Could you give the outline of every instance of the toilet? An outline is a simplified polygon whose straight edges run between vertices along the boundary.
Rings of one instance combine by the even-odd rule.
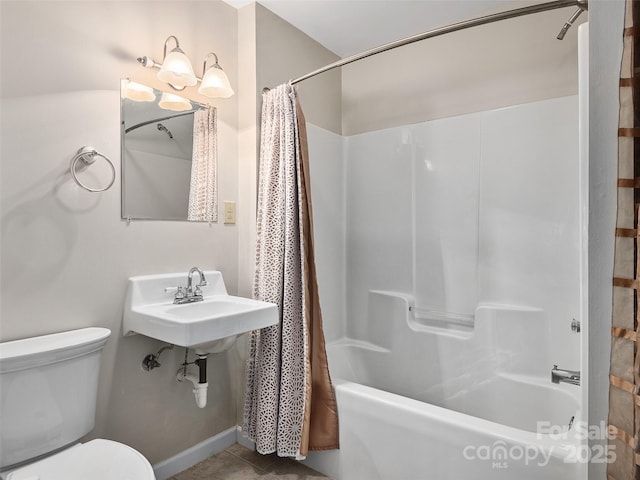
[[[101,352],[111,332],[107,329],[94,327],[0,343],[0,479],[8,480],[155,480],[153,469],[145,457],[129,446],[109,440],[95,439],[82,444],[77,442],[94,428]]]

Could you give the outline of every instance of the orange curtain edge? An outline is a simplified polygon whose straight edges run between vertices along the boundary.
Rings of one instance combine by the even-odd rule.
[[[329,372],[318,290],[315,260],[313,225],[308,147],[305,118],[296,95],[296,114],[299,134],[301,159],[300,168],[303,220],[303,233],[305,248],[306,301],[305,306],[310,350],[308,361],[311,377],[311,386],[309,402],[305,414],[305,425],[303,425],[303,445],[301,445],[301,454],[306,455],[308,450],[326,450],[339,448],[339,437],[337,404]]]

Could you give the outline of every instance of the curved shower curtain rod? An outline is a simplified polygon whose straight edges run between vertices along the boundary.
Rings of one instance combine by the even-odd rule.
[[[561,41],[567,31],[582,12],[588,9],[588,0],[557,0],[550,2],[533,5],[488,15],[452,24],[398,40],[337,61],[290,81],[292,85],[328,71],[360,60],[393,49],[430,38],[477,26],[527,15],[574,6],[578,7],[576,11],[563,26],[557,37]],[[269,88],[265,87],[263,91]]]

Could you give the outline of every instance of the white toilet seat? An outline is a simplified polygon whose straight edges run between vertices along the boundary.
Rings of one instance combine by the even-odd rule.
[[[86,443],[77,445],[52,456],[13,471],[7,476],[7,480],[149,480],[156,480],[152,467],[144,456],[129,446],[113,441],[101,439],[96,439]]]

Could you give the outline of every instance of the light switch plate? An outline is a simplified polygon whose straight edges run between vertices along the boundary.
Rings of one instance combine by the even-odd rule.
[[[236,202],[232,201],[224,201],[224,224],[236,224]]]

